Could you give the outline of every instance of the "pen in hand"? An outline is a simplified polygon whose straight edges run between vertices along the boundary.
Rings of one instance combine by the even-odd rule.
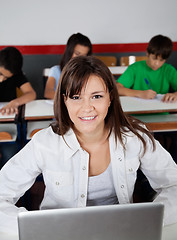
[[[150,89],[152,90],[152,88],[148,80],[147,79],[146,77],[145,80],[145,81],[149,88]]]
[[[144,91],[146,92],[146,98],[149,99],[154,99],[157,95],[158,94],[154,91],[153,90],[148,80],[146,79],[148,78],[143,79],[145,80],[145,82],[147,85],[149,89],[149,90]]]

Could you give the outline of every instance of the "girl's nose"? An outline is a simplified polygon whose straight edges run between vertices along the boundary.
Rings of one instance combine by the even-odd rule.
[[[84,111],[88,111],[89,112],[95,109],[94,108],[94,107],[90,100],[84,100],[83,103],[82,107]]]

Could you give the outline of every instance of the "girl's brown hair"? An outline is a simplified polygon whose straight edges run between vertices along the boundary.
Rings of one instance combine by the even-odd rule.
[[[135,118],[124,113],[122,109],[119,97],[115,80],[107,66],[100,60],[92,56],[80,56],[72,59],[67,63],[62,72],[60,78],[55,94],[54,103],[54,113],[56,121],[52,126],[53,130],[55,133],[63,136],[70,128],[74,128],[73,124],[70,118],[64,101],[64,97],[69,98],[80,93],[83,87],[87,82],[90,76],[94,75],[102,78],[110,95],[111,103],[107,115],[105,119],[105,125],[109,130],[109,135],[113,132],[115,136],[115,141],[119,140],[124,147],[125,148],[123,141],[123,136],[130,131],[134,133],[142,142],[144,146],[144,153],[146,150],[146,143],[140,132],[146,134],[150,139],[153,145],[153,149],[155,149],[155,146],[153,138],[149,131],[145,128],[141,122]]]

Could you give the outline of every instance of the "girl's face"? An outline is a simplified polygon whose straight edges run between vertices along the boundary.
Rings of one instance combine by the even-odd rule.
[[[75,128],[79,133],[80,135],[89,134],[95,134],[100,132],[98,131],[104,131],[105,123],[105,118],[108,112],[108,109],[110,105],[110,98],[108,90],[106,88],[105,84],[103,80],[97,76],[93,75],[91,75],[88,80],[88,81],[83,87],[80,94],[75,95],[70,98],[65,98],[65,102],[68,112],[70,118],[73,123]]]
[[[13,76],[13,74],[8,70],[3,67],[0,67],[0,82],[2,82]]]
[[[77,44],[74,49],[73,53],[72,58],[74,57],[81,56],[87,56],[87,55],[89,51],[89,47],[78,44]]]

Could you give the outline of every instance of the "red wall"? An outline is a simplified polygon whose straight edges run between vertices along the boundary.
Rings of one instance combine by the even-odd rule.
[[[109,53],[128,52],[145,52],[147,47],[148,43],[127,43],[123,44],[93,44],[93,53]],[[14,47],[18,48],[23,55],[44,54],[63,54],[63,53],[65,49],[65,45],[30,45],[26,46],[20,45],[21,46],[16,46]],[[173,51],[177,51],[177,42],[173,42]],[[0,50],[1,49],[7,46],[0,46]]]

